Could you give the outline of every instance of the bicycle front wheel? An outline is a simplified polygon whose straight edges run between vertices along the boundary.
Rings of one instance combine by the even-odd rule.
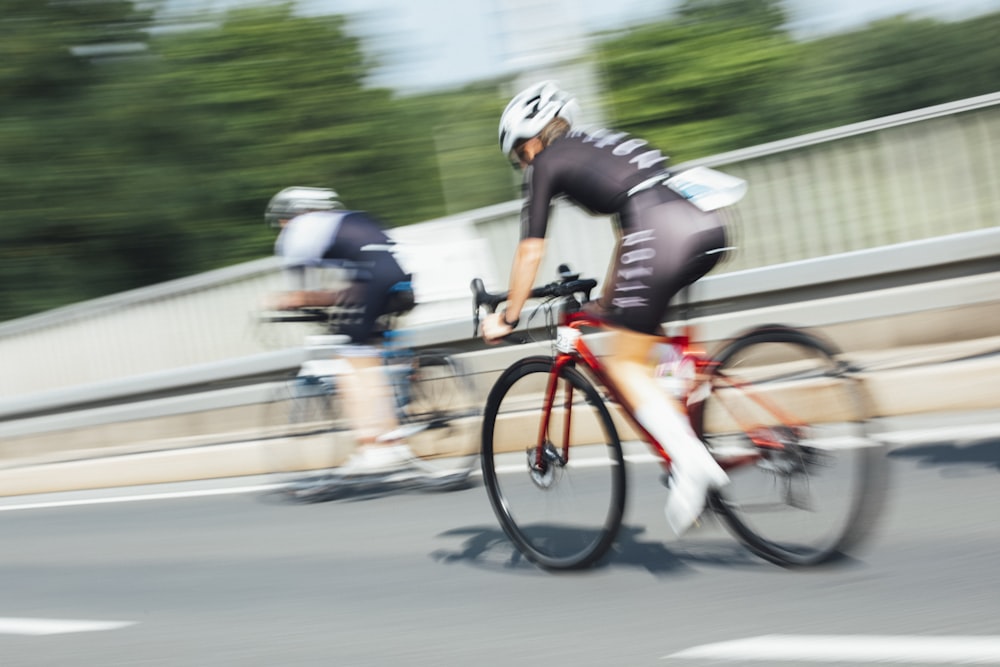
[[[793,566],[817,564],[836,559],[858,545],[869,532],[882,504],[887,464],[883,447],[869,436],[866,424],[870,409],[861,383],[837,357],[839,352],[828,343],[797,329],[775,326],[758,328],[734,340],[715,357],[708,382],[692,394],[696,398],[689,407],[695,428],[715,457],[728,469],[731,483],[711,497],[711,504],[731,530],[751,551],[774,563]]]
[[[626,478],[624,458],[619,437],[603,399],[593,384],[574,368],[564,367],[558,374],[551,411],[546,414],[542,407],[555,362],[550,357],[531,357],[515,363],[500,376],[488,397],[482,425],[482,471],[491,504],[506,534],[526,558],[544,568],[554,570],[577,569],[591,566],[607,552],[620,528],[625,507]],[[539,466],[537,454],[540,439],[543,447],[543,465]],[[569,461],[563,459],[564,443],[571,444]]]
[[[305,376],[299,375],[272,386],[270,399],[265,403],[259,438],[264,456],[264,469],[282,483],[305,483],[321,478],[348,456],[353,447],[353,441],[345,436],[347,424],[337,399],[334,378],[330,376]]]
[[[460,360],[446,351],[418,351],[411,360],[406,380],[396,384],[396,389],[399,419],[409,445],[417,457],[417,464],[431,475],[439,477],[444,481],[466,478],[477,468],[479,452],[476,431],[480,411],[473,384]]]

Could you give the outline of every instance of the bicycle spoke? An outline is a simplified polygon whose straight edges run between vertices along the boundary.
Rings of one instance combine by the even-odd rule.
[[[437,476],[468,476],[477,467],[479,448],[476,437],[479,409],[471,380],[455,357],[443,351],[420,352],[413,358],[410,375],[405,380],[405,400],[400,401],[400,432],[406,434],[406,442],[417,457],[415,464],[429,474]]]
[[[589,566],[607,551],[620,525],[624,507],[625,473],[621,446],[607,410],[593,386],[576,371],[564,368],[560,376],[547,426],[543,431],[543,399],[553,360],[533,358],[513,366],[498,381],[488,401],[483,427],[483,472],[492,504],[507,534],[527,558],[549,569],[569,569]],[[536,447],[540,436],[545,439],[541,466]],[[565,464],[562,457],[563,444],[569,441],[571,455]]]
[[[275,386],[271,400],[265,404],[261,428],[261,446],[264,458],[263,463],[267,471],[276,475],[279,482],[308,482],[322,475],[349,454],[352,444],[343,434],[346,424],[338,409],[331,379],[312,376],[297,376]]]
[[[696,422],[709,449],[729,471],[731,483],[712,499],[729,527],[748,547],[767,559],[786,565],[813,564],[836,558],[855,545],[865,535],[880,504],[883,463],[882,447],[866,435],[867,408],[860,385],[844,371],[827,346],[799,331],[774,327],[738,340],[720,354],[711,381],[712,393],[697,409]]]

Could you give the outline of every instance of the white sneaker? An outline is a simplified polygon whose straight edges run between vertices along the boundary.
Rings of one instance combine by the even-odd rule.
[[[665,507],[665,513],[668,524],[678,537],[684,534],[697,520],[705,509],[708,493],[726,485],[729,480],[725,472],[715,464],[709,469],[694,469],[685,474],[676,467],[671,473],[671,481],[669,494]]]
[[[670,490],[665,509],[666,518],[673,531],[680,537],[698,518],[706,506],[708,491],[720,488],[729,482],[728,476],[711,455],[692,430],[689,422],[673,408],[667,409],[653,401],[639,407],[635,412],[636,418],[650,433],[664,444],[673,461]]]
[[[408,438],[427,429],[429,424],[410,424],[400,426],[392,430],[377,437],[375,442],[382,443],[389,443],[394,442]]]
[[[407,468],[411,465],[414,459],[414,455],[408,446],[403,444],[395,445],[368,445],[360,447],[342,467],[341,472],[347,474],[369,474],[391,472]]]

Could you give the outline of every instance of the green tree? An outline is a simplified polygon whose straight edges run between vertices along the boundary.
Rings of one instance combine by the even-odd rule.
[[[422,116],[414,127],[415,131],[424,132],[433,137],[436,168],[447,213],[453,214],[509,200],[516,195],[509,165],[500,153],[496,139],[500,113],[508,100],[500,94],[500,82],[488,81],[445,92],[419,96],[408,101],[422,109]]]
[[[775,94],[775,84],[790,61],[794,43],[780,27],[785,22],[779,2],[761,0],[689,0],[681,5],[676,17],[611,36],[601,43],[599,57],[603,67],[611,109],[619,125],[670,151],[675,159],[683,160],[757,143],[766,137],[769,121],[759,113],[764,100]]]
[[[4,227],[2,275],[7,285],[18,285],[0,297],[0,319],[172,278],[269,254],[275,233],[263,225],[263,207],[274,191],[291,184],[331,185],[340,191],[349,207],[368,208],[391,224],[410,222],[443,213],[431,133],[413,129],[427,115],[411,104],[399,104],[389,91],[365,87],[368,68],[357,40],[347,34],[343,17],[302,18],[293,14],[290,4],[234,11],[211,27],[157,36],[140,56],[101,59],[100,65],[70,48],[76,43],[107,44],[118,34],[111,21],[67,13],[53,5],[22,3],[19,15],[5,14],[0,21],[7,33],[20,23],[56,26],[44,39],[3,43],[8,50],[30,49],[39,77],[24,76],[10,69],[0,73],[5,88],[18,92],[16,103],[2,111],[0,178],[7,186],[0,198],[13,224]],[[52,102],[52,88],[30,86],[35,78],[64,82],[60,102]],[[105,25],[108,35],[86,32]],[[142,18],[125,13],[122,21]],[[122,10],[132,5],[108,3]]]
[[[85,3],[6,0],[0,3],[0,93],[5,101],[0,110],[0,201],[4,224],[0,226],[0,281],[6,287],[0,291],[0,319],[104,293],[118,282],[113,257],[105,257],[107,234],[87,212],[93,198],[103,194],[98,172],[107,164],[106,146],[114,146],[88,112],[90,91],[112,78],[116,72],[114,54],[122,51],[142,53],[150,15],[125,2],[110,0]]]
[[[806,42],[799,46],[795,63],[781,83],[780,95],[785,111],[776,109],[772,117],[783,119],[774,129],[777,134],[785,135],[832,127],[926,107],[995,91],[1000,80],[1000,43],[996,39],[1000,25],[1000,13],[968,21],[951,23],[900,16],[876,22],[859,30]]]

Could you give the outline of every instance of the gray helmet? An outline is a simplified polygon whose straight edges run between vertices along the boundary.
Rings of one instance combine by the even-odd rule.
[[[272,227],[280,227],[280,220],[289,219],[306,212],[339,209],[345,208],[338,199],[338,195],[334,190],[327,188],[322,188],[295,186],[286,188],[273,196],[268,205],[265,214],[265,221]]]
[[[502,152],[509,157],[513,148],[518,141],[531,138],[539,134],[552,119],[562,117],[572,125],[578,108],[573,97],[560,89],[554,81],[544,81],[532,85],[518,93],[509,103],[502,114],[499,126],[499,141]]]

